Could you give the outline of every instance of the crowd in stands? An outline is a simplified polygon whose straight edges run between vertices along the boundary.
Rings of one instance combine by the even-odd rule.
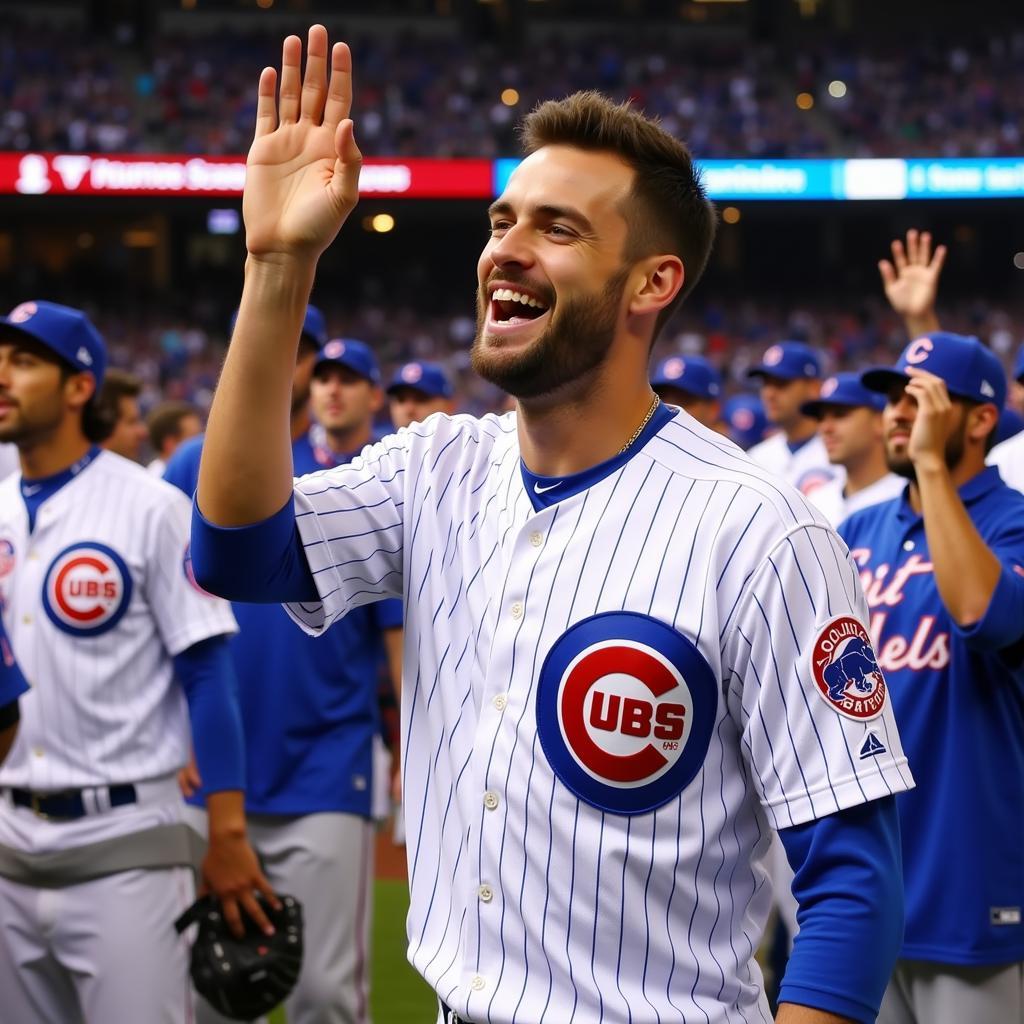
[[[488,157],[516,154],[515,124],[539,100],[593,87],[620,98],[631,98],[689,144],[702,158],[773,158],[835,155],[978,156],[1019,154],[1024,113],[1024,33],[940,42],[927,36],[844,45],[830,41],[788,45],[785,54],[769,44],[696,37],[681,41],[640,29],[617,35],[532,35],[519,50],[503,50],[464,38],[453,31],[424,34],[411,29],[351,36],[359,83],[356,117],[360,144],[366,155]],[[251,142],[257,69],[276,61],[279,32],[161,33],[141,44],[125,29],[99,38],[75,29],[12,21],[0,29],[0,150],[243,153]],[[798,109],[795,99],[803,91],[815,99],[812,109]],[[829,82],[844,82],[844,96],[829,95]],[[519,96],[509,106],[501,99],[506,89]]]

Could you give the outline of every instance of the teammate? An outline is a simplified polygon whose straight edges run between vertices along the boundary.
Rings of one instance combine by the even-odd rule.
[[[748,450],[765,439],[765,434],[768,426],[764,411],[763,404],[758,396],[750,394],[738,394],[727,399],[723,405],[723,419],[727,435],[744,450]]]
[[[224,637],[236,628],[227,604],[199,591],[190,579],[188,551],[188,502],[139,467],[94,445],[109,425],[97,417],[93,394],[104,377],[106,354],[102,339],[81,311],[43,301],[23,303],[0,322],[0,438],[18,444],[23,472],[0,485],[0,583],[6,627],[32,690],[22,698],[19,736],[0,773],[0,976],[4,1018],[14,1021],[183,1021],[192,1011],[187,982],[187,950],[170,925],[193,898],[192,849],[174,776],[189,750],[189,718],[200,764],[210,780],[211,841],[203,865],[204,882],[223,898],[225,918],[240,932],[239,902],[263,927],[270,927],[252,894],[257,888],[275,900],[246,839],[241,796],[241,737]]]
[[[698,356],[672,356],[661,362],[652,377],[651,386],[654,391],[663,401],[681,407],[703,425],[715,429],[721,418],[721,406],[720,399],[722,387],[721,377],[717,370],[709,361]]]
[[[863,384],[888,396],[884,417],[888,465],[911,482],[904,497],[856,512],[840,528],[860,572],[872,615],[872,635],[919,787],[899,796],[907,913],[904,947],[878,1019],[883,1024],[998,1024],[1024,1019],[1024,929],[1020,909],[1024,904],[1024,840],[1020,827],[1024,800],[1024,496],[1006,486],[984,460],[1006,393],[1006,379],[997,358],[975,338],[934,332],[910,342],[894,368],[865,372]]]
[[[818,400],[803,404],[801,411],[818,422],[818,430],[831,463],[843,467],[846,481],[833,480],[813,492],[811,499],[835,527],[854,511],[896,497],[903,489],[905,480],[889,470],[885,456],[881,412],[885,404],[884,396],[863,387],[858,373],[841,373],[824,381]]]
[[[145,419],[151,447],[157,456],[147,466],[147,470],[155,476],[162,477],[168,460],[181,443],[202,432],[202,421],[198,409],[189,402],[170,400],[157,404]]]
[[[289,1024],[361,1024],[368,1021],[369,951],[373,876],[371,806],[374,785],[373,744],[379,733],[377,685],[378,667],[388,654],[396,684],[401,672],[401,602],[391,599],[359,608],[322,642],[302,634],[278,605],[236,603],[233,607],[241,630],[231,643],[246,740],[246,807],[251,839],[276,890],[296,896],[304,906],[305,952],[299,983],[285,1004]],[[376,359],[362,341],[330,340],[311,361],[310,395],[313,426],[292,444],[293,469],[300,475],[347,462],[372,440],[372,416],[382,403]],[[184,443],[169,463],[165,478],[189,495],[195,492],[202,438]],[[202,1003],[198,1014],[201,1024],[226,1020]],[[202,815],[197,810],[194,824],[203,829]],[[309,372],[299,361],[296,376]],[[201,806],[200,791],[189,802]],[[308,415],[292,407],[293,417]]]
[[[842,478],[842,472],[830,466],[826,450],[817,432],[817,422],[801,411],[803,404],[817,398],[821,389],[822,366],[819,354],[807,344],[794,341],[783,341],[770,347],[764,354],[761,363],[747,370],[747,378],[760,380],[760,394],[768,422],[777,428],[777,432],[748,451],[749,457],[807,495],[832,480]]]
[[[14,742],[17,732],[20,715],[19,698],[28,691],[28,685],[16,661],[1,620],[0,621],[0,765],[2,765]]]
[[[132,461],[139,461],[142,447],[148,436],[148,430],[140,412],[138,400],[142,390],[142,382],[134,375],[118,369],[108,369],[96,399],[96,416],[98,421],[106,424],[107,432],[101,439],[102,447]]]
[[[405,364],[397,370],[387,388],[390,418],[395,428],[399,429],[424,420],[435,412],[442,412],[450,415],[455,411],[454,394],[451,382],[442,367],[433,363],[414,361]]]
[[[290,613],[315,635],[377,596],[404,595],[406,637],[402,716],[403,772],[411,888],[409,956],[440,997],[439,1021],[768,1020],[759,971],[751,955],[768,903],[761,863],[768,822],[781,828],[795,867],[804,923],[783,988],[779,1022],[872,1021],[902,933],[895,793],[912,784],[879,674],[844,682],[843,657],[870,658],[865,604],[843,546],[805,501],[706,428],[661,403],[650,390],[647,361],[656,330],[701,276],[715,223],[685,147],[644,117],[591,93],[540,106],[524,124],[527,155],[490,211],[491,236],[480,257],[475,369],[518,399],[517,415],[433,418],[375,444],[351,464],[293,482],[284,418],[288,369],[316,262],[356,203],[360,159],[350,119],[351,57],[340,43],[328,58],[326,29],[311,28],[305,87],[300,86],[301,41],[285,40],[279,106],[273,69],[263,72],[243,203],[249,254],[239,320],[209,420],[192,530],[203,585],[241,597],[287,599]],[[875,741],[885,753],[860,756]]]

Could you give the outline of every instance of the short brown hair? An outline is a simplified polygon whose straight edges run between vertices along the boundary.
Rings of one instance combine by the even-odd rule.
[[[595,91],[583,91],[560,100],[541,103],[525,118],[520,131],[526,156],[548,145],[564,145],[586,150],[606,151],[619,157],[636,172],[626,219],[630,226],[625,259],[632,261],[662,252],[677,255],[683,263],[685,276],[679,294],[658,316],[654,336],[696,284],[705,269],[716,231],[716,209],[707,197],[688,148],[654,120],[633,109],[629,102],[617,104]]]
[[[156,405],[149,414],[146,421],[152,447],[159,454],[167,440],[180,437],[182,421],[191,415],[201,420],[200,410],[189,402],[177,400],[167,400]]]
[[[133,374],[114,368],[106,370],[101,387],[93,400],[94,406],[83,420],[83,424],[87,437],[97,443],[104,441],[112,434],[120,414],[120,402],[122,398],[137,398],[142,392],[142,381]]]

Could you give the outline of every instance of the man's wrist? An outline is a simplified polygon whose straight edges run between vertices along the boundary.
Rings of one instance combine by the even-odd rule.
[[[912,339],[940,331],[941,327],[935,312],[931,311],[918,316],[909,316],[904,319],[908,335]]]
[[[226,790],[207,794],[208,831],[210,842],[244,838],[247,834],[244,806],[244,793],[239,790]]]
[[[924,481],[938,481],[950,478],[950,471],[943,455],[937,454],[919,455],[913,459],[915,473],[919,485]]]

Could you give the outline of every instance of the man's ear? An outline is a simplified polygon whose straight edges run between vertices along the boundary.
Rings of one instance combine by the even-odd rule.
[[[649,257],[638,264],[636,270],[640,275],[630,299],[629,312],[632,315],[658,314],[674,300],[683,286],[685,279],[685,272],[681,259],[675,255],[659,255]]]

